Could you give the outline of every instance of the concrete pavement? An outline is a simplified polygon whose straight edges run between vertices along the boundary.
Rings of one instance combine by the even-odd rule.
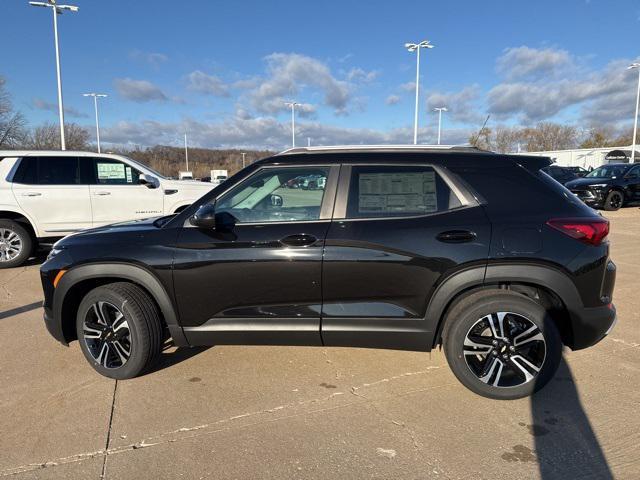
[[[612,220],[612,256],[619,269],[614,297],[620,320],[610,336],[592,349],[567,353],[555,380],[533,398],[510,402],[497,402],[474,395],[459,384],[449,370],[442,352],[420,353],[340,348],[223,346],[206,349],[165,351],[159,369],[138,379],[116,382],[97,375],[86,363],[76,342],[67,348],[56,343],[47,333],[41,319],[38,261],[24,268],[0,271],[0,381],[0,477],[17,478],[195,478],[399,478],[496,479],[640,478],[640,297],[638,293],[640,265],[640,209],[629,208],[606,215]]]

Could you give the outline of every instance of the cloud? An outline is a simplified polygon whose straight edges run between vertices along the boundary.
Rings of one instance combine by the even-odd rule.
[[[379,76],[379,72],[375,70],[370,71],[366,71],[358,67],[354,67],[348,72],[346,77],[348,81],[352,82],[361,83],[371,83]]]
[[[149,120],[138,122],[122,121],[103,129],[103,138],[110,143],[126,146],[150,146],[158,144],[177,145],[181,140],[181,132],[189,131],[190,145],[212,148],[249,148],[279,150],[288,148],[290,140],[290,124],[288,120],[280,121],[271,116],[259,117],[243,117],[235,115],[225,120],[211,123],[187,119],[178,123],[168,123]],[[406,144],[412,141],[413,129],[409,127],[394,129],[388,131],[364,128],[351,128],[329,125],[315,121],[296,124],[297,138],[302,139],[309,137],[313,145],[366,144]],[[444,129],[443,142],[453,144],[466,143],[472,129]],[[437,135],[436,126],[420,128],[419,135],[420,141],[433,143]]]
[[[129,78],[116,78],[114,81],[114,85],[119,94],[123,97],[129,100],[140,103],[152,101],[165,101],[169,100],[168,98],[159,87],[148,81],[144,80],[137,80]]]
[[[262,113],[276,113],[286,109],[284,102],[299,96],[302,90],[308,88],[317,90],[323,96],[323,104],[333,109],[336,114],[344,114],[348,112],[348,108],[351,97],[351,87],[347,81],[337,79],[331,72],[328,66],[316,59],[300,54],[275,53],[265,57],[267,68],[267,75],[258,86],[249,93],[250,102],[255,109]]]
[[[187,83],[188,81],[187,89],[195,92],[223,97],[227,97],[230,95],[229,86],[222,81],[219,77],[213,75],[209,75],[201,71],[197,70],[187,75]]]
[[[476,124],[480,122],[484,119],[484,115],[480,111],[476,103],[479,99],[480,95],[480,89],[479,85],[475,84],[470,86],[465,87],[461,90],[456,92],[433,92],[427,98],[427,109],[432,112],[434,108],[443,106],[447,107],[448,111],[446,115],[457,121],[470,124]]]
[[[404,92],[415,92],[416,84],[415,82],[407,82],[400,85],[400,90]]]
[[[32,106],[35,108],[40,110],[53,112],[58,113],[58,107],[57,103],[52,103],[40,98],[34,98],[32,101]],[[76,108],[69,106],[65,106],[64,109],[65,115],[75,118],[88,118],[89,115],[76,109]]]
[[[626,66],[633,60],[617,60],[609,63],[603,69],[587,72],[578,72],[572,77],[560,79],[542,78],[531,81],[518,81],[501,83],[492,88],[487,95],[488,110],[499,119],[517,118],[524,123],[528,123],[548,119],[571,107],[580,108],[580,114],[591,119],[613,120],[611,108],[615,106],[624,108],[624,102],[633,103],[635,76],[626,70]],[[604,116],[598,113],[598,109],[609,111]]]
[[[508,80],[531,77],[538,78],[542,76],[554,75],[571,68],[575,68],[575,62],[573,57],[565,50],[549,48],[543,49],[532,48],[525,46],[506,48],[503,55],[497,59],[496,66],[497,71],[501,74]]]
[[[157,68],[159,65],[168,61],[168,56],[164,54],[160,53],[149,52],[145,52],[135,49],[137,50],[132,50],[129,54],[130,59],[141,63],[145,63]]]
[[[392,94],[387,97],[385,101],[385,104],[390,105],[395,105],[399,103],[401,99],[398,95]]]

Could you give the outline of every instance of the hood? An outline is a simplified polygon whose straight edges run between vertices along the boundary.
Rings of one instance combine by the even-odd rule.
[[[200,191],[204,194],[215,187],[209,182],[204,182],[193,180],[170,180],[166,179],[162,181],[162,187],[166,189],[168,188],[175,189],[192,190],[196,190]]]
[[[142,219],[116,223],[84,230],[69,235],[55,243],[54,247],[65,246],[72,245],[77,242],[84,242],[85,237],[89,236],[98,237],[107,235],[111,233],[121,233],[142,234],[151,231],[155,231],[160,228],[153,223],[158,219],[164,217],[154,217],[150,218]]]
[[[611,178],[595,177],[591,177],[587,178],[584,177],[576,179],[567,182],[565,186],[570,189],[573,188],[583,188],[587,187],[591,185],[600,184],[611,184],[613,179]]]

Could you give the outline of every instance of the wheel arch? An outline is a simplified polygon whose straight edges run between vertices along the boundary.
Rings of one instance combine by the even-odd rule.
[[[505,289],[524,295],[540,304],[548,311],[559,329],[564,345],[573,346],[572,309],[580,307],[582,303],[578,291],[566,273],[557,268],[550,266],[521,263],[516,264],[489,265],[485,268],[478,267],[452,275],[441,284],[434,294],[427,310],[426,318],[431,321],[434,328],[431,348],[435,348],[441,341],[447,314],[455,304],[470,294],[480,290],[491,289]]]
[[[168,293],[157,278],[145,268],[136,265],[115,263],[108,263],[104,264],[91,264],[75,267],[64,274],[54,293],[53,308],[54,317],[59,324],[66,342],[76,339],[75,326],[75,320],[78,308],[83,297],[91,290],[99,286],[122,281],[129,282],[138,286],[148,293],[158,307],[161,314],[163,323],[167,326],[177,347],[187,345],[187,341],[179,324],[176,309]]]
[[[20,224],[25,227],[32,237],[35,243],[38,237],[34,222],[23,212],[15,210],[8,210],[0,208],[0,219],[5,219],[12,220]]]

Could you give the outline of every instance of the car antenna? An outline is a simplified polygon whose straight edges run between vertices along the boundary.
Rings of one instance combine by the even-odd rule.
[[[490,114],[488,114],[480,130],[478,131],[474,140],[471,144],[472,145],[476,146],[476,144],[478,140],[480,135],[486,126],[487,123],[490,117]]]

